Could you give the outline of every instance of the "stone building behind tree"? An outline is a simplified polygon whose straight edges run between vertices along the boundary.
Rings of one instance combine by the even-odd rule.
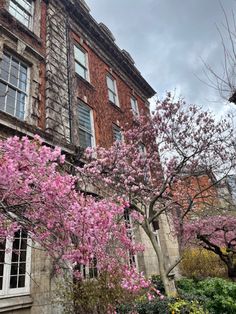
[[[156,93],[142,76],[129,53],[119,48],[111,31],[102,23],[97,23],[91,15],[90,10],[83,0],[1,0],[0,5],[0,138],[4,139],[13,135],[34,137],[38,133],[47,145],[61,147],[70,163],[75,164],[79,161],[80,153],[85,147],[99,145],[108,147],[116,140],[122,140],[121,131],[127,122],[131,127],[135,116],[142,113],[149,114],[149,99]],[[60,308],[52,306],[52,292],[53,288],[52,265],[41,250],[37,250],[37,244],[30,245],[26,235],[22,232],[16,235],[15,243],[8,242],[0,245],[0,313],[23,314],[60,313]],[[145,235],[140,230],[135,237],[146,245],[146,251],[136,259],[137,267],[148,276],[158,272],[156,256]],[[175,258],[177,254],[176,244],[168,230],[168,221],[166,221],[166,230],[159,230],[159,237],[164,239],[163,243],[169,244],[162,248]],[[18,258],[10,250],[6,251],[6,247],[11,248],[18,244]]]

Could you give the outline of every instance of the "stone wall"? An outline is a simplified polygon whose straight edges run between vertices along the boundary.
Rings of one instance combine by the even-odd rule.
[[[67,19],[65,9],[60,7],[58,3],[54,1],[50,1],[47,10],[47,24],[46,47],[46,131],[54,135],[58,139],[70,142],[70,102],[68,90],[68,71],[67,50],[68,46],[67,37]]]

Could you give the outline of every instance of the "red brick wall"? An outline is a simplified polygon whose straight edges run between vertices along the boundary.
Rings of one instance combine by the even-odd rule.
[[[133,95],[131,87],[112,70],[112,75],[116,82],[118,93],[120,107],[113,105],[109,102],[107,85],[106,80],[106,75],[111,72],[109,66],[84,42],[81,46],[80,41],[80,37],[75,34],[71,34],[75,43],[77,43],[87,51],[88,55],[91,87],[78,77],[77,80],[77,96],[83,100],[85,95],[87,98],[87,103],[93,110],[95,128],[96,144],[104,147],[111,145],[113,141],[112,124],[114,123],[122,127],[124,127],[126,123],[132,124],[133,120],[133,116],[131,109],[130,99],[132,95],[137,99],[139,110],[141,112],[149,112],[143,101],[136,93]]]

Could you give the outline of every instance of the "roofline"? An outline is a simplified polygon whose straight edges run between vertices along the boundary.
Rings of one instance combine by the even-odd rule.
[[[122,51],[110,37],[103,32],[98,23],[92,16],[89,11],[80,0],[75,0],[74,3],[70,0],[60,0],[64,5],[67,9],[67,11],[72,19],[82,28],[84,32],[90,36],[93,40],[109,57],[113,62],[119,66],[119,67],[128,77],[142,92],[146,98],[151,98],[157,93],[143,77],[140,72],[128,58],[124,56]]]

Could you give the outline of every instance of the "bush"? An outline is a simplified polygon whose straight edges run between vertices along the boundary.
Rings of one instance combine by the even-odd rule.
[[[183,276],[190,278],[195,278],[200,279],[210,277],[216,277],[227,278],[227,272],[226,268],[224,264],[217,255],[204,249],[198,248],[193,249],[189,249],[185,251],[182,262],[180,264],[180,270]]]
[[[162,293],[160,294],[163,294],[164,296],[165,292],[164,285],[162,281],[160,276],[158,275],[152,275],[151,277],[151,281],[154,287]]]
[[[181,300],[177,300],[174,304],[170,304],[170,307],[171,313],[178,314],[208,314],[208,311],[207,311],[202,307],[198,301],[193,301],[183,300],[179,299]]]
[[[146,291],[144,290],[139,293],[141,294],[133,294],[122,288],[120,284],[121,278],[119,274],[114,275],[104,272],[100,273],[99,277],[95,279],[83,280],[74,280],[74,282],[69,278],[65,279],[61,284],[60,282],[57,286],[57,303],[60,303],[63,309],[63,313],[68,314],[90,314],[107,313],[109,309],[113,310],[119,304],[132,304],[136,298],[142,296]]]
[[[175,301],[174,299],[166,298],[162,300],[161,300],[157,298],[151,301],[144,301],[140,302],[138,301],[134,303],[131,305],[123,305],[118,308],[117,311],[118,314],[126,314],[135,313],[135,311],[139,314],[170,314],[170,310],[169,305],[173,303]]]
[[[230,281],[219,278],[210,278],[200,281],[195,281],[191,279],[183,279],[177,282],[177,287],[178,285],[180,295],[185,298],[189,298],[194,299],[199,298],[200,301],[210,313],[215,314],[220,314],[218,313],[227,314],[232,314],[236,313],[236,302],[235,304],[236,296],[236,284]]]

